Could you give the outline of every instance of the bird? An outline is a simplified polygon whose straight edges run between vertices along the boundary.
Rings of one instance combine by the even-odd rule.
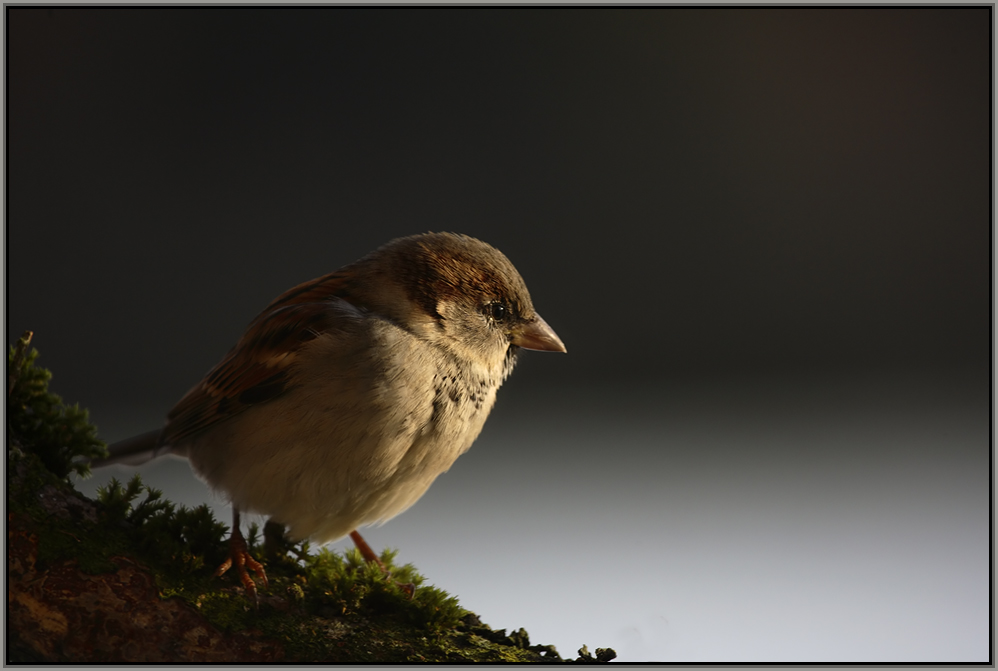
[[[240,512],[259,513],[286,527],[289,538],[325,543],[350,535],[366,560],[380,563],[357,529],[384,522],[411,507],[477,438],[496,400],[497,391],[513,369],[521,349],[567,353],[566,346],[535,309],[523,278],[504,254],[484,241],[458,233],[430,232],[394,239],[341,269],[293,287],[276,298],[254,318],[233,348],[170,410],[162,428],[113,444],[108,458],[91,464],[95,467],[116,463],[135,465],[166,454],[187,457],[194,473],[231,502],[233,517],[229,556],[216,572],[219,576],[233,566],[248,595],[257,598],[256,585],[247,568],[266,586],[266,570],[250,553],[240,531]]]

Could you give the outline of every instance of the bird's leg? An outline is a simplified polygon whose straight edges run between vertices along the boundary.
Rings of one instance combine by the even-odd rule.
[[[230,555],[216,571],[215,576],[221,576],[230,568],[235,565],[238,576],[247,593],[254,601],[258,601],[256,586],[253,580],[246,571],[248,566],[262,582],[265,588],[269,585],[267,577],[263,566],[250,555],[244,538],[241,533],[240,526],[240,516],[238,508],[233,505],[233,524],[230,536]]]
[[[379,558],[373,551],[358,531],[355,530],[350,533],[351,538],[360,552],[365,561],[377,564],[383,572],[388,573],[386,568]]]
[[[375,563],[382,571],[386,576],[390,576],[390,573],[378,557],[360,534],[355,530],[350,533],[351,540],[352,539],[365,561]],[[415,585],[412,583],[396,583],[411,599],[415,590]]]

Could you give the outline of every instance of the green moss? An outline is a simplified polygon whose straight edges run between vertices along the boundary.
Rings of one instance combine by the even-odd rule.
[[[27,351],[32,335],[30,331],[25,333],[15,346],[9,346],[8,363],[8,436],[11,442],[30,446],[49,470],[61,478],[74,472],[81,476],[89,474],[89,460],[107,457],[106,445],[96,437],[96,428],[88,422],[88,413],[77,405],[65,406],[61,398],[47,390],[51,372],[33,365],[39,353],[35,348]]]
[[[248,599],[232,570],[219,579],[213,573],[227,556],[226,525],[217,521],[207,506],[188,508],[164,500],[161,492],[143,484],[138,474],[124,484],[114,479],[99,489],[96,501],[77,493],[67,478],[69,473],[87,474],[86,461],[107,454],[84,410],[66,407],[46,389],[50,373],[33,365],[38,351],[24,353],[29,337],[8,353],[9,389],[8,510],[28,516],[39,540],[38,563],[42,565],[71,560],[85,573],[98,574],[117,569],[111,558],[125,555],[146,567],[156,580],[162,598],[180,598],[193,606],[220,631],[256,631],[264,638],[282,641],[289,660],[300,662],[395,663],[418,661],[469,662],[562,661],[553,646],[531,645],[525,630],[509,633],[493,630],[446,592],[428,584],[412,564],[396,565],[397,550],[385,550],[380,557],[388,572],[364,561],[355,548],[341,554],[288,540],[281,525],[251,526],[246,538],[251,553],[264,559],[270,587],[260,589],[258,602]],[[607,661],[614,653],[599,648],[595,658],[583,648],[577,661]]]

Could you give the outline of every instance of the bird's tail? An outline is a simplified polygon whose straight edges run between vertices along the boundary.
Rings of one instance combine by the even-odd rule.
[[[96,460],[90,463],[92,469],[114,464],[133,465],[139,465],[168,452],[168,449],[159,444],[161,430],[154,430],[118,442],[108,446],[109,455],[106,459]]]

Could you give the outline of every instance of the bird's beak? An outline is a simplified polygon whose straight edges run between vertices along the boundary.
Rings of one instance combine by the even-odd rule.
[[[512,334],[512,343],[525,349],[541,351],[549,351],[566,353],[567,349],[552,328],[538,315],[514,330]]]

